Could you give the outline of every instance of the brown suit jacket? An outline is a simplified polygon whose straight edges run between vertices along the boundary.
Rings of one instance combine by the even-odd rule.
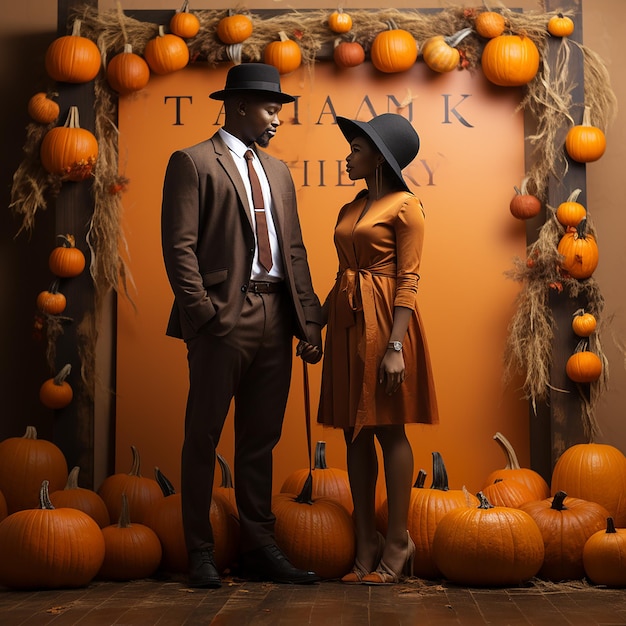
[[[162,244],[165,266],[175,298],[167,328],[167,335],[187,340],[202,330],[220,336],[227,334],[238,321],[247,290],[254,254],[255,240],[245,187],[228,148],[217,132],[213,137],[196,145],[173,153],[168,164],[163,188],[162,211]],[[257,150],[272,191],[274,217],[282,256],[286,284],[293,304],[295,336],[306,340],[306,322],[321,323],[320,303],[313,290],[297,209],[295,188],[287,166],[281,161]]]

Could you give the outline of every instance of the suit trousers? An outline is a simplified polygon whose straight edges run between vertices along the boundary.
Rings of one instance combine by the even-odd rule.
[[[239,321],[235,328],[225,336],[213,336],[209,330],[187,341],[189,373],[189,388],[185,420],[185,435],[182,453],[181,489],[183,520],[187,550],[211,548],[214,542],[209,516],[216,462],[216,450],[231,403],[234,397],[234,485],[240,523],[242,553],[274,542],[274,516],[271,511],[273,450],[280,438],[290,383],[292,363],[293,316],[290,298],[287,292],[268,294],[247,293]]]

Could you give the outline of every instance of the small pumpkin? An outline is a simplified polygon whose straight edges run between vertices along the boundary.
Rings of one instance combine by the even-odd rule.
[[[60,448],[51,442],[37,437],[37,429],[33,426],[27,426],[25,434],[21,437],[11,437],[0,442],[0,489],[5,497],[9,514],[25,509],[35,508],[39,502],[41,484],[44,479],[48,480],[51,490],[62,489],[67,480],[68,474],[67,462]]]
[[[483,492],[486,498],[495,506],[501,506],[513,508],[519,508],[524,504],[535,500],[535,495],[526,485],[512,478],[496,478],[494,482],[484,487]]]
[[[264,63],[275,66],[281,75],[291,73],[301,66],[302,58],[302,54],[299,45],[294,41],[290,39],[284,31],[278,32],[279,40],[268,43],[264,51]]]
[[[126,581],[149,577],[156,571],[161,561],[162,551],[160,540],[154,531],[146,525],[138,523],[131,523],[129,515],[127,494],[121,493],[121,510],[118,522],[105,527],[102,530],[105,546],[105,556],[98,573],[98,577],[105,580]]]
[[[412,34],[407,30],[398,28],[393,20],[387,21],[388,29],[377,34],[372,43],[370,51],[371,60],[376,69],[385,73],[396,73],[406,71],[414,65],[418,55],[418,45]]]
[[[141,56],[134,53],[131,44],[126,43],[122,52],[112,57],[108,63],[106,73],[107,80],[112,89],[122,95],[126,95],[141,90],[148,84],[150,77],[150,69],[147,63]]]
[[[69,234],[56,236],[62,240],[61,245],[55,247],[51,252],[48,262],[50,270],[58,277],[67,278],[75,277],[81,274],[84,269],[86,263],[84,254],[80,249],[76,247],[74,235]]]
[[[177,71],[186,67],[189,61],[189,50],[184,40],[177,35],[165,32],[163,25],[159,25],[157,36],[148,41],[144,49],[144,57],[152,72],[159,75],[165,75]]]
[[[54,40],[47,49],[45,55],[45,67],[48,74],[52,79],[60,82],[77,83],[84,83],[93,80],[97,75],[101,66],[101,57],[99,49],[94,42],[80,34],[81,20],[74,21],[71,35],[62,36]]]
[[[586,340],[582,340],[577,347],[575,352],[568,359],[566,363],[566,373],[571,380],[577,383],[592,383],[599,379],[602,373],[602,360],[594,353],[589,351]]]
[[[557,247],[557,251],[561,256],[560,267],[572,277],[578,279],[582,279],[589,278],[593,273],[597,267],[599,259],[599,249],[594,235],[588,232],[588,224],[587,217],[579,222],[575,229],[568,230],[561,238]]]
[[[612,517],[607,517],[606,530],[600,530],[589,537],[583,548],[583,567],[586,575],[594,584],[620,588],[626,587],[626,528],[616,528]]]
[[[342,41],[341,39],[337,39],[334,44],[333,53],[333,60],[338,67],[345,68],[355,67],[361,64],[365,61],[365,52],[361,44],[356,41]]]
[[[544,556],[543,538],[537,525],[529,514],[519,509],[492,506],[482,492],[477,493],[480,502],[477,507],[460,507],[448,512],[439,522],[433,540],[433,558],[437,567],[447,579],[456,584],[475,586],[499,586],[516,585],[528,580],[537,574],[543,562]]]
[[[626,457],[620,449],[609,444],[589,443],[581,443],[568,447],[558,458],[553,469],[551,481],[552,494],[562,490],[574,497],[598,503],[607,509],[618,527],[626,527],[626,497]]]
[[[248,15],[242,13],[238,13],[229,8],[228,13],[229,14],[219,20],[216,31],[218,38],[225,44],[232,45],[241,43],[250,37],[253,31],[253,25],[252,21]]]
[[[89,515],[98,525],[101,529],[111,524],[111,522],[108,511],[104,502],[100,496],[93,490],[78,486],[78,478],[80,470],[79,466],[75,466],[70,472],[64,488],[50,493],[50,500],[55,508],[72,508],[80,510]]]
[[[604,507],[597,503],[570,497],[563,491],[558,491],[553,497],[540,501],[530,502],[519,507],[531,516],[537,525],[543,538],[545,551],[543,563],[537,575],[541,578],[556,582],[564,580],[580,579],[584,576],[583,557],[583,549],[588,538],[603,527],[608,513]]]
[[[70,404],[73,398],[73,390],[70,384],[66,380],[71,371],[71,364],[66,364],[55,376],[46,380],[41,386],[39,392],[39,397],[42,404],[46,407],[50,409],[56,410],[64,408]]]
[[[455,70],[459,66],[460,58],[460,53],[457,47],[462,40],[472,32],[472,28],[465,28],[449,36],[438,35],[430,37],[422,44],[421,53],[424,61],[429,68],[435,72],[444,73]]]
[[[505,29],[506,21],[502,14],[494,11],[482,11],[475,17],[474,26],[477,33],[483,38],[490,39],[502,35]]]
[[[586,219],[587,213],[585,206],[578,202],[577,200],[582,190],[578,188],[571,192],[566,201],[559,204],[556,211],[556,217],[558,222],[566,228],[570,226],[576,228],[582,219]]]
[[[342,34],[348,32],[352,27],[352,19],[350,15],[344,12],[342,8],[339,8],[328,16],[328,25],[331,31]]]
[[[52,97],[57,95],[43,92],[38,92],[32,96],[29,100],[27,108],[28,113],[33,120],[42,124],[50,124],[54,122],[58,119],[60,112],[60,108],[58,104]]]
[[[277,543],[295,567],[314,571],[323,579],[339,578],[347,573],[353,565],[355,554],[355,535],[352,517],[343,506],[334,500],[326,497],[314,498],[312,494],[312,475],[310,474],[298,495],[283,493],[275,494],[272,500],[272,510],[276,518],[275,531]]]
[[[581,308],[576,311],[573,315],[572,324],[572,329],[575,334],[580,337],[589,337],[596,329],[597,325],[597,321],[595,316]]]
[[[86,586],[96,575],[104,559],[105,547],[101,529],[91,517],[82,511],[70,508],[55,509],[49,500],[49,482],[43,479],[38,493],[39,507],[18,511],[10,515],[0,523],[0,584],[12,589],[54,589]]]
[[[581,124],[575,125],[567,131],[565,142],[566,151],[570,158],[577,162],[586,163],[596,161],[602,157],[606,149],[606,138],[604,132],[599,128],[591,124],[591,108],[585,105]]]
[[[48,289],[39,293],[36,300],[36,304],[39,311],[48,315],[58,315],[64,311],[66,307],[66,296],[59,291],[59,283],[58,279],[53,281]]]
[[[40,157],[43,168],[50,173],[59,176],[64,180],[75,181],[83,181],[91,176],[98,157],[98,142],[95,136],[88,130],[80,127],[79,111],[77,106],[71,106],[64,126],[55,127],[48,131],[43,138],[40,147]]]
[[[482,69],[487,79],[494,84],[507,87],[524,85],[530,82],[536,75],[539,68],[540,56],[536,45],[530,37],[510,34],[503,34],[489,40],[485,46],[481,58]]]
[[[524,220],[533,218],[537,216],[541,210],[541,201],[535,196],[529,193],[527,187],[528,178],[526,177],[522,180],[521,189],[514,185],[515,194],[511,201],[509,206],[511,214],[518,219]]]
[[[125,492],[128,498],[128,503],[131,521],[143,523],[151,507],[162,500],[163,494],[156,480],[141,476],[141,461],[139,453],[135,446],[131,444],[132,460],[131,470],[127,473],[118,472],[105,478],[98,490],[98,494],[102,497],[107,507],[111,519],[119,519],[122,504],[121,495]]]
[[[548,21],[547,30],[552,36],[559,37],[566,37],[572,34],[574,31],[575,26],[573,21],[570,17],[566,16],[559,12],[558,14],[551,16]]]
[[[193,14],[189,11],[188,0],[184,0],[180,10],[175,13],[170,20],[169,25],[170,30],[173,34],[185,39],[191,38],[196,36],[200,29],[200,22],[197,16]]]

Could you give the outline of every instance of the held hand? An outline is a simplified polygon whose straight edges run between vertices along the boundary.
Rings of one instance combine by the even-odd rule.
[[[385,385],[385,392],[389,395],[394,393],[404,381],[405,377],[405,366],[402,352],[388,350],[383,357],[379,370],[379,383]]]
[[[302,358],[306,362],[310,364],[316,364],[321,360],[322,356],[322,352],[319,347],[313,345],[303,340],[300,340],[297,346],[296,351],[296,355]]]

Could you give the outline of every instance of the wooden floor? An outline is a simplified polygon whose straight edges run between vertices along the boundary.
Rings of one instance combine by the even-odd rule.
[[[415,579],[393,587],[348,586],[332,580],[309,586],[276,585],[227,579],[219,590],[192,590],[181,580],[154,580],[150,579],[123,583],[93,582],[84,589],[17,592],[0,589],[0,625],[5,626],[29,625],[134,626],[189,626],[198,625],[229,626],[395,626],[462,625],[475,626],[489,624],[500,626],[514,625],[583,626],[626,625],[626,591],[591,586],[581,582],[553,584],[534,580],[522,587],[499,589],[468,588]]]

